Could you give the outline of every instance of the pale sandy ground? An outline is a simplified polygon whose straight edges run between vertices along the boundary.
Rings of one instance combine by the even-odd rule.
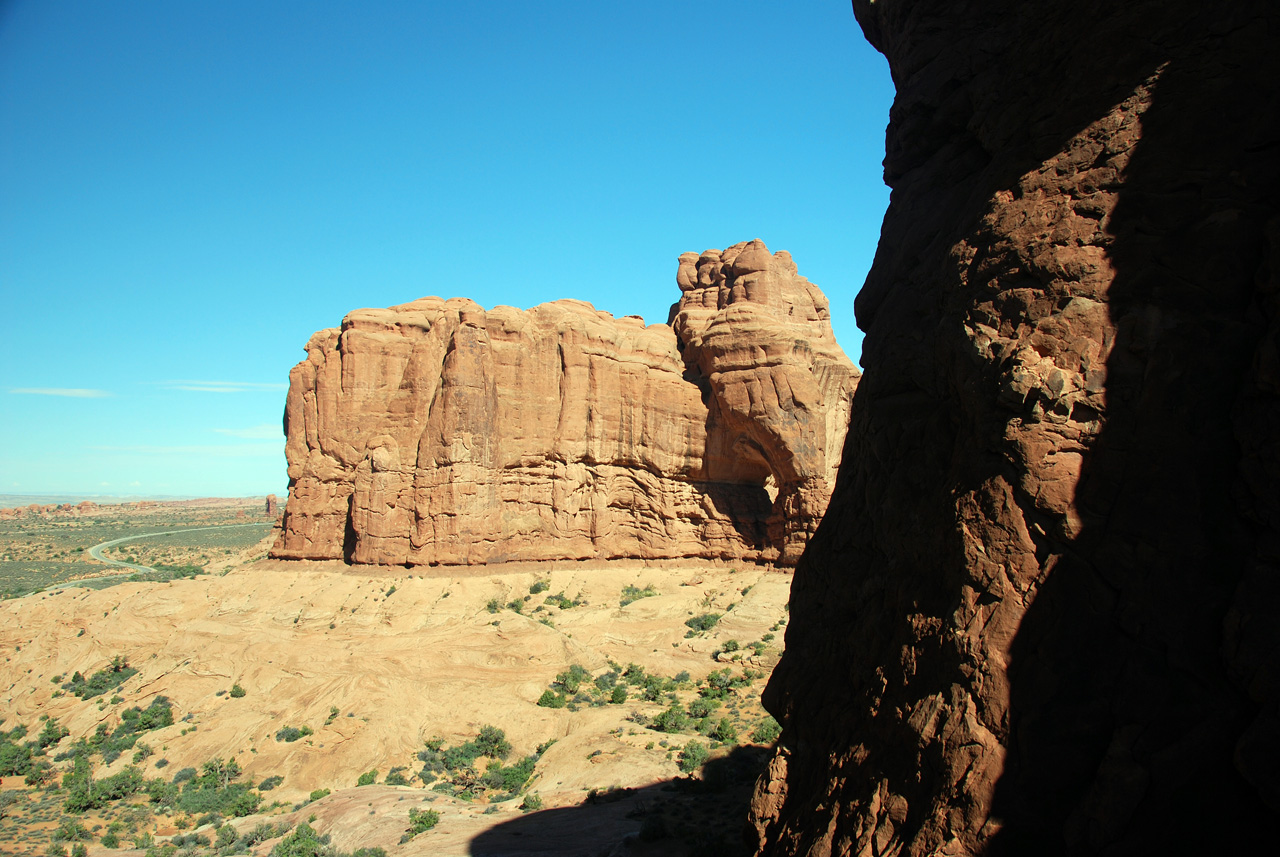
[[[724,640],[756,641],[784,615],[791,576],[759,567],[651,566],[632,562],[551,564],[515,569],[369,569],[330,564],[263,561],[225,574],[161,584],[124,584],[101,591],[68,589],[0,603],[0,715],[10,727],[20,722],[37,729],[38,715],[56,716],[74,737],[90,734],[99,722],[118,723],[119,711],[163,694],[173,700],[178,723],[143,737],[156,751],[144,768],[148,778],[233,755],[255,783],[275,774],[285,781],[266,798],[297,802],[319,787],[335,793],[299,811],[343,849],[381,845],[391,854],[597,854],[640,824],[622,817],[634,801],[574,812],[572,826],[556,811],[522,816],[513,800],[495,812],[415,787],[353,786],[360,772],[408,765],[410,775],[422,767],[414,755],[435,735],[452,745],[470,739],[484,723],[501,727],[520,755],[553,738],[558,740],[538,763],[536,790],[549,810],[580,805],[589,788],[642,787],[680,776],[664,749],[644,746],[668,737],[677,748],[692,736],[662,736],[624,719],[633,709],[656,714],[662,705],[639,702],[574,711],[539,708],[534,703],[557,673],[573,662],[598,671],[611,659],[670,675],[685,669],[698,679],[719,666],[711,656]],[[141,672],[125,684],[118,705],[53,696],[52,676],[95,672],[120,654]],[[494,616],[484,608],[488,600],[522,598],[539,579],[550,581],[549,592],[533,596],[529,609],[553,592],[586,599],[589,605],[566,610],[548,607],[555,629],[505,609]],[[438,827],[401,847],[409,809],[429,803],[442,814]],[[686,640],[684,619],[708,611],[726,614],[713,632]],[[662,594],[619,608],[620,592],[626,584],[653,585]],[[275,741],[278,728],[306,724],[315,734],[294,744]],[[768,671],[778,659],[782,631],[756,667]],[[479,842],[476,835],[514,819],[521,821]],[[235,682],[248,692],[242,699],[220,694]],[[97,774],[105,776],[129,762],[129,754]],[[162,773],[150,765],[162,756],[171,763]],[[90,853],[122,854],[95,846]],[[326,725],[332,705],[341,713]]]

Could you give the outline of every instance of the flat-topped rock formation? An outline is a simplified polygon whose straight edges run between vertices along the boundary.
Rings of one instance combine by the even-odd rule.
[[[341,559],[366,565],[454,565],[546,560],[700,558],[794,564],[824,512],[840,457],[852,395],[860,375],[833,339],[826,297],[802,276],[786,252],[771,254],[759,240],[680,257],[677,279],[682,294],[667,324],[645,325],[639,317],[614,318],[578,300],[555,301],[525,311],[503,306],[485,310],[470,300],[426,298],[392,308],[353,310],[339,328],[320,331],[307,343],[307,358],[292,370],[285,416],[290,485],[281,535],[271,554],[276,558]]]
[[[1129,2],[853,0],[867,38],[886,55],[897,89],[887,137],[886,180],[894,189],[873,268],[856,302],[867,374],[855,397],[845,459],[828,513],[795,572],[785,654],[764,699],[784,727],[781,743],[755,799],[753,822],[761,855],[1106,855],[1235,853],[1267,848],[1280,814],[1280,162],[1280,8],[1273,3]]]

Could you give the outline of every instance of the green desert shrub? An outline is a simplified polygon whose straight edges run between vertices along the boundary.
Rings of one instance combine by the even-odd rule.
[[[579,606],[584,603],[581,598],[569,599],[563,591],[549,596],[544,600],[544,604],[550,604],[564,610]]]
[[[286,726],[276,732],[275,739],[278,742],[295,742],[302,738],[313,734],[312,728],[305,725],[301,727]]]
[[[13,776],[26,775],[31,769],[32,765],[33,749],[27,744],[18,744],[6,739],[0,740],[0,776]]]
[[[708,717],[711,713],[715,711],[718,705],[714,700],[699,697],[690,702],[688,706],[688,712],[690,716],[696,719],[700,719]]]
[[[750,736],[753,742],[765,744],[771,744],[779,739],[781,732],[781,726],[773,716],[768,716],[757,724]]]
[[[655,716],[650,727],[660,732],[675,733],[690,729],[693,723],[678,704],[672,704],[668,709]]]
[[[57,718],[52,717],[45,721],[45,724],[36,741],[37,744],[40,749],[46,749],[54,744],[58,743],[62,738],[69,735],[69,731],[65,728],[59,725]]]
[[[99,696],[118,687],[138,672],[128,665],[127,659],[122,656],[116,656],[108,667],[98,670],[87,681],[80,672],[76,671],[70,680],[61,686],[64,690],[86,700]]]
[[[558,694],[548,689],[542,693],[536,704],[541,707],[554,708],[563,708],[566,706],[568,699],[564,694]]]
[[[633,602],[641,599],[658,595],[658,591],[651,585],[647,585],[642,589],[634,585],[627,585],[622,590],[619,606],[624,607]]]
[[[499,763],[492,764],[481,779],[481,783],[488,788],[497,791],[509,793],[514,795],[520,791],[533,775],[538,756],[532,755],[525,757],[513,765],[504,767]]]
[[[740,677],[733,677],[731,669],[727,668],[715,670],[708,674],[706,681],[706,687],[702,688],[700,692],[704,697],[713,698],[722,698],[726,696],[729,690],[749,685],[752,679],[747,671]]]
[[[582,683],[591,679],[590,673],[584,668],[577,664],[572,664],[568,670],[558,673],[553,682],[553,687],[570,695],[577,693]]]
[[[715,626],[722,617],[722,614],[714,613],[705,613],[687,619],[684,624],[690,628],[692,633],[704,632],[709,630]]]
[[[275,846],[270,853],[270,857],[327,857],[332,853],[328,847],[330,839],[328,835],[320,836],[308,823],[304,822],[296,827]]]
[[[728,744],[736,741],[738,733],[736,728],[729,717],[723,717],[715,726],[710,736],[721,742]]]
[[[216,838],[213,844],[215,848],[229,852],[232,846],[236,843],[237,839],[235,828],[228,824],[217,828]]]
[[[483,725],[479,731],[475,743],[482,755],[495,759],[505,759],[510,753],[512,749],[510,742],[506,740],[504,731],[492,725]]]
[[[688,774],[698,770],[706,762],[710,755],[707,746],[697,741],[689,741],[681,750],[678,755],[678,765],[681,772]]]
[[[52,837],[54,841],[76,842],[83,841],[91,841],[93,837],[89,830],[82,824],[72,818],[63,818],[58,827],[54,830]]]
[[[127,797],[143,789],[146,783],[138,768],[130,766],[111,776],[94,781],[87,756],[81,755],[77,756],[72,771],[64,774],[62,783],[65,794],[64,809],[70,813],[79,813],[92,809],[102,808],[108,803]]]
[[[409,812],[409,826],[399,842],[403,843],[409,841],[419,834],[432,829],[439,821],[439,813],[433,809],[419,810],[411,808]]]

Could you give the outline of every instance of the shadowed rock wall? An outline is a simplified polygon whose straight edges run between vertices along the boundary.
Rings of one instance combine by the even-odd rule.
[[[668,324],[645,325],[638,317],[616,319],[580,301],[558,301],[523,311],[501,306],[487,311],[466,299],[425,298],[399,307],[352,311],[339,329],[319,331],[307,345],[308,358],[292,370],[285,419],[291,491],[274,557],[412,565],[607,558],[709,558],[794,564],[825,510],[859,373],[835,342],[823,293],[798,274],[790,256],[755,241],[680,257],[677,280],[682,293]]]
[[[846,451],[829,511],[796,570],[785,657],[771,679],[765,702],[785,726],[781,743],[756,793],[750,827],[762,854],[1082,854],[1225,853],[1271,839],[1280,804],[1280,252],[1279,14],[1271,3],[854,0],[867,39],[887,56],[896,86],[884,171],[893,192],[873,270],[857,302],[867,374],[855,398]]]

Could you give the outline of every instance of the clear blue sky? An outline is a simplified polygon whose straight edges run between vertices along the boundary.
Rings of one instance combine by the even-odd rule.
[[[892,88],[884,60],[864,42],[847,2],[516,3],[360,2],[0,0],[0,292],[6,324],[0,343],[0,492],[229,496],[282,492],[287,484],[280,426],[288,374],[312,331],[337,325],[347,311],[434,295],[525,307],[567,296],[661,323],[679,292],[674,281],[677,254],[758,238],[792,252],[800,270],[830,296],[837,337],[855,361],[860,351],[852,302],[871,262],[887,197],[880,166]]]

